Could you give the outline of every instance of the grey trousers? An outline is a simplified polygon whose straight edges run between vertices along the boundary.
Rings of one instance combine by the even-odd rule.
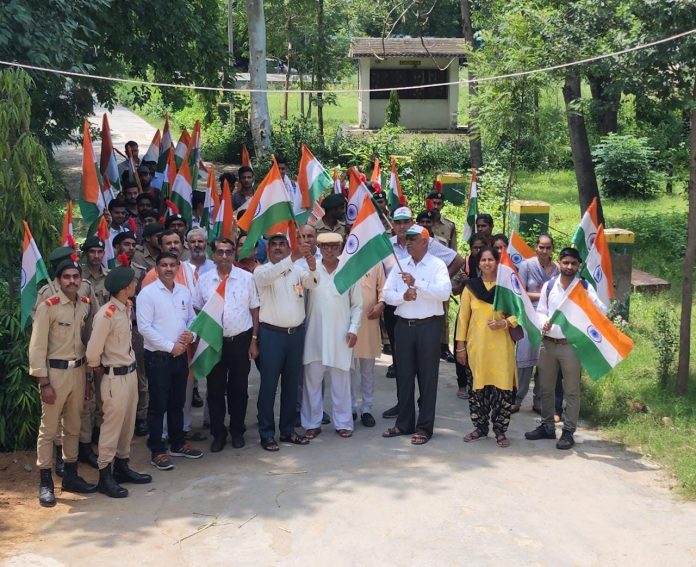
[[[571,344],[558,344],[544,338],[541,345],[539,359],[537,365],[540,377],[542,408],[542,422],[552,428],[554,424],[555,400],[556,383],[559,367],[562,372],[563,389],[566,402],[563,429],[572,433],[576,430],[580,406],[580,381],[582,366]]]

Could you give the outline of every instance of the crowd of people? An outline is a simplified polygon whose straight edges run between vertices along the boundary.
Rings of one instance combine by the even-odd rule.
[[[415,216],[406,205],[390,211],[385,194],[378,185],[369,185],[393,247],[393,254],[373,267],[343,295],[333,285],[348,232],[345,196],[334,192],[323,200],[324,217],[301,227],[294,247],[285,232],[267,234],[247,257],[239,257],[247,235],[237,230],[211,242],[200,222],[203,203],[195,193],[192,226],[180,214],[168,214],[160,224],[165,205],[152,184],[153,164],[137,162],[137,147],[129,141],[133,162],[122,167],[122,191],[105,210],[111,243],[91,235],[81,245],[82,259],[69,247],[56,248],[48,257],[54,279],[39,291],[29,350],[30,374],[37,379],[43,410],[37,443],[37,464],[40,471],[39,503],[43,506],[55,506],[53,471],[61,478],[63,490],[81,493],[100,492],[117,499],[129,495],[124,483],[151,483],[152,477],[129,468],[132,436],[146,436],[152,465],[159,470],[173,470],[175,458],[199,459],[204,453],[190,443],[207,439],[191,426],[191,407],[204,407],[205,424],[211,436],[210,452],[245,446],[250,366],[255,364],[260,374],[257,409],[259,443],[265,451],[277,452],[281,443],[308,445],[329,423],[341,438],[350,438],[358,419],[366,428],[377,425],[373,413],[376,360],[384,350],[393,356],[386,376],[396,378],[396,403],[381,415],[395,421],[382,437],[410,436],[412,445],[427,444],[434,434],[440,361],[457,364],[458,397],[468,400],[474,429],[463,438],[466,443],[487,437],[491,426],[498,446],[509,447],[506,433],[511,415],[520,410],[535,369],[533,409],[541,414],[541,425],[525,435],[527,439],[556,439],[555,421],[565,421],[558,449],[571,449],[579,411],[580,362],[559,328],[548,319],[580,272],[580,256],[574,248],[564,248],[554,262],[552,237],[538,236],[535,257],[523,262],[519,275],[538,311],[544,336],[540,350],[528,343],[515,317],[492,309],[500,251],[508,243],[504,234],[494,234],[492,216],[479,214],[466,258],[459,255],[456,225],[441,214],[445,199],[438,189],[428,195],[428,209]],[[206,355],[190,325],[207,304],[222,300],[222,353],[207,376],[205,400],[200,395],[191,368],[194,357]],[[253,170],[240,168],[237,176],[222,174],[231,185],[236,209],[242,212],[255,191]],[[459,298],[452,354],[447,313],[452,295]],[[78,473],[78,461],[100,470],[98,485],[88,483]],[[103,265],[105,250],[112,246],[120,265],[108,271]],[[288,192],[297,190],[280,158]],[[326,414],[324,397],[331,397],[331,415]],[[280,413],[273,411],[280,384]],[[602,307],[591,287],[589,297]]]

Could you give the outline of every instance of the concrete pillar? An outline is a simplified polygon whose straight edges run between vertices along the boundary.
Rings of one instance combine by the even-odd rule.
[[[513,200],[510,204],[510,228],[509,232],[513,230],[523,236],[548,232],[550,205],[544,201],[530,200]]]
[[[634,233],[628,230],[616,228],[611,228],[604,231],[605,236],[611,257],[613,278],[615,291],[615,297],[614,299],[617,303],[618,313],[627,320],[629,315],[630,297],[632,289],[631,279],[632,277],[632,262],[635,237]]]

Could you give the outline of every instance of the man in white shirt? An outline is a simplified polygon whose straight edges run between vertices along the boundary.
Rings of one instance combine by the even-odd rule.
[[[202,275],[210,271],[214,271],[216,266],[215,262],[207,257],[207,251],[208,243],[207,232],[201,227],[191,229],[186,236],[190,253],[190,258],[181,263],[187,264],[190,267],[193,274],[194,282],[197,282]]]
[[[556,439],[554,422],[556,381],[560,367],[566,404],[562,434],[556,445],[557,449],[566,450],[572,448],[575,443],[573,435],[576,429],[580,407],[580,382],[582,365],[574,349],[568,342],[559,326],[550,322],[551,317],[565,297],[569,289],[578,276],[582,262],[579,252],[573,248],[565,248],[560,252],[559,259],[560,275],[546,282],[541,288],[537,311],[542,328],[543,338],[537,364],[541,384],[542,416],[542,424],[532,431],[524,433],[527,440]],[[585,282],[581,281],[590,298],[597,307],[605,313],[606,308],[597,296],[595,290]]]
[[[334,279],[343,242],[342,236],[335,233],[322,233],[317,239],[322,255],[322,260],[317,267],[320,279],[317,287],[310,293],[307,311],[307,328],[304,349],[304,386],[302,396],[301,417],[306,436],[311,439],[320,434],[323,415],[323,402],[322,389],[325,374],[329,374],[332,405],[332,419],[337,433],[344,438],[352,436],[353,427],[350,371],[352,359],[352,349],[356,342],[361,319],[362,299],[360,287],[353,285],[345,294],[339,294],[334,283]]]
[[[207,377],[207,394],[210,422],[210,429],[213,439],[210,452],[220,452],[226,444],[227,432],[225,425],[226,406],[230,417],[229,426],[233,448],[240,448],[244,446],[245,419],[248,400],[248,377],[250,369],[250,360],[258,356],[258,327],[259,299],[252,275],[246,271],[234,266],[235,242],[226,238],[213,242],[213,255],[216,268],[202,275],[198,281],[193,299],[193,308],[199,311],[215,293],[222,280],[226,278],[223,317],[223,342],[221,359]]]
[[[203,452],[192,448],[185,442],[183,424],[184,418],[183,411],[186,395],[189,369],[186,352],[194,338],[188,327],[194,317],[190,292],[186,287],[175,282],[179,261],[175,253],[162,252],[156,260],[157,279],[141,291],[137,298],[137,316],[138,328],[144,340],[145,366],[148,378],[149,400],[147,419],[149,435],[148,446],[152,453],[151,464],[162,471],[174,468],[167,454],[163,437],[163,417],[167,413],[167,426],[170,445],[169,456],[200,458]]]
[[[433,435],[440,356],[440,331],[444,312],[443,302],[448,299],[451,292],[451,285],[447,267],[443,261],[428,252],[430,239],[427,229],[415,224],[406,231],[406,243],[410,258],[401,260],[401,269],[392,269],[385,284],[384,297],[386,303],[395,307],[396,323],[395,328],[397,377],[398,413],[395,426],[387,430],[382,436],[389,437],[412,434],[411,443],[415,445],[426,444]],[[417,377],[420,396],[420,406],[417,422],[415,410],[415,381]]]
[[[316,271],[316,262],[310,251],[309,243],[303,242],[291,252],[286,233],[277,233],[268,238],[267,251],[269,262],[256,268],[253,275],[260,297],[259,328],[260,370],[261,378],[257,404],[259,433],[262,447],[269,451],[278,451],[279,447],[275,439],[274,405],[279,378],[281,382],[281,401],[279,427],[281,441],[301,445],[309,443],[307,437],[296,435],[295,422],[298,384],[301,373],[305,331],[304,325],[305,313],[305,290],[316,288],[319,282],[319,276]],[[295,264],[302,256],[306,259],[309,271]]]

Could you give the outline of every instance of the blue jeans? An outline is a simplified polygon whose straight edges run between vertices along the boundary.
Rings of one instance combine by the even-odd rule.
[[[188,362],[185,354],[175,358],[168,353],[145,350],[144,356],[145,368],[148,381],[149,404],[148,406],[147,421],[149,436],[147,444],[153,455],[166,452],[166,444],[162,441],[164,413],[167,415],[167,425],[169,441],[172,448],[178,449],[184,444],[183,417],[183,411],[186,398],[186,389],[188,377]]]

